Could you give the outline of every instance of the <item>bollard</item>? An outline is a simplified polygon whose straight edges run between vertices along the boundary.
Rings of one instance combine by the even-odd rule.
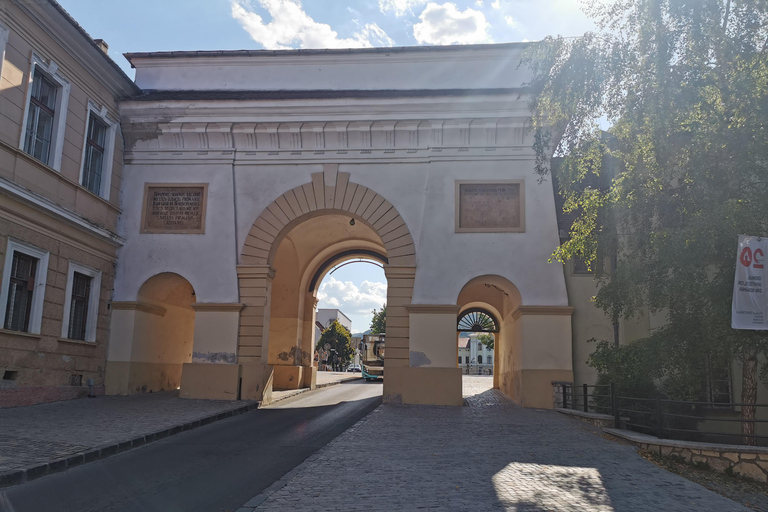
[[[585,382],[585,384],[583,384],[583,408],[584,412],[588,412],[588,386]]]
[[[89,393],[88,397],[92,398],[95,397],[94,390],[94,380],[93,378],[89,378],[87,382],[89,389]]]

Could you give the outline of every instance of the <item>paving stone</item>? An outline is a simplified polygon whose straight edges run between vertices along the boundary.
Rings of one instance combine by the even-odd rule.
[[[698,485],[659,468],[637,455],[633,447],[605,439],[598,429],[554,412],[522,408],[512,405],[489,389],[492,378],[481,381],[465,381],[464,392],[466,407],[442,407],[383,405],[299,466],[284,486],[267,497],[255,510],[259,512],[296,511],[499,511],[604,512],[613,511],[652,512],[713,511],[720,512],[743,511],[747,509]]]
[[[95,399],[80,399],[22,407],[0,409],[0,423],[2,431],[0,438],[0,473],[33,467],[70,457],[79,453],[90,452],[95,448],[110,444],[123,443],[121,450],[131,447],[131,440],[161,430],[166,430],[214,414],[230,412],[250,403],[243,401],[218,401],[183,399],[178,398],[178,391],[172,391],[123,397],[115,396],[102,396]],[[84,461],[94,460],[86,455]]]

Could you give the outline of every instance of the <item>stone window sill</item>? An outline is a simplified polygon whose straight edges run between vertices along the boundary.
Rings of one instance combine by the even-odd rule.
[[[96,344],[97,343],[88,341],[82,340],[73,339],[65,338],[59,338],[58,341],[60,342],[72,344],[91,346],[96,346]]]
[[[2,334],[22,337],[26,338],[39,339],[41,338],[41,334],[31,333],[22,331],[18,331],[6,329],[2,328],[4,329],[0,329],[0,334]]]

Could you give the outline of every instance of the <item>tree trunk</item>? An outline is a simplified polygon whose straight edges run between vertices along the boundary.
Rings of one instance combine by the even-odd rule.
[[[757,368],[758,364],[757,351],[756,347],[750,346],[745,346],[743,350],[742,373],[742,390],[741,401],[743,405],[741,407],[741,422],[742,444],[747,445],[756,445],[755,432],[755,406],[757,399]]]

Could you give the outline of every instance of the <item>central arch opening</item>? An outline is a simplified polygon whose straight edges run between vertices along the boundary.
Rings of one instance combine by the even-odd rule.
[[[343,213],[329,212],[307,218],[291,227],[281,239],[275,253],[273,265],[276,273],[271,286],[268,364],[274,367],[273,389],[280,390],[314,387],[317,383],[317,370],[345,371],[348,364],[360,365],[359,352],[360,337],[369,328],[362,315],[370,316],[369,306],[381,307],[386,300],[386,279],[382,268],[389,262],[384,243],[371,226],[352,215]],[[335,320],[358,339],[349,341],[354,353],[350,361],[340,350],[316,346],[322,333]],[[362,281],[348,278],[362,267],[377,269],[382,281],[376,289],[361,290]],[[364,297],[373,293],[383,300],[379,303],[368,304]],[[328,377],[321,375],[320,381]]]

